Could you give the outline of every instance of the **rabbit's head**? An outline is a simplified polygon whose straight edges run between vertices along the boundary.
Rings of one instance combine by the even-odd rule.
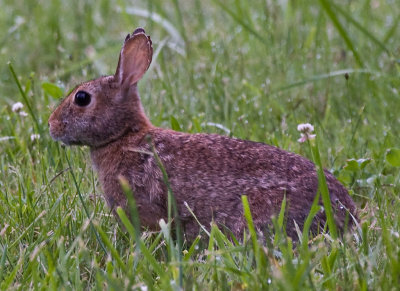
[[[144,127],[151,125],[143,111],[137,89],[137,83],[148,69],[152,59],[152,42],[143,29],[137,28],[132,34],[127,36],[121,50],[117,69],[114,75],[102,77],[78,85],[61,103],[50,116],[49,121],[50,133],[53,139],[60,141],[68,145],[85,145],[96,147],[104,145],[118,138],[128,131],[139,131]]]

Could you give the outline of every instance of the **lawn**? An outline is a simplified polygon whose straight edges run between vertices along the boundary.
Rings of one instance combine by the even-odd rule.
[[[400,117],[400,5],[394,0],[327,1],[227,0],[116,1],[98,0],[42,1],[0,0],[0,290],[104,290],[396,290],[400,284]],[[286,238],[283,219],[276,218],[271,238],[263,242],[257,241],[251,232],[239,241],[228,239],[215,225],[209,234],[201,232],[201,239],[181,245],[171,236],[168,225],[163,224],[160,233],[140,232],[125,220],[125,228],[119,224],[105,204],[96,174],[92,168],[87,147],[63,147],[49,137],[47,119],[63,97],[80,82],[114,73],[123,38],[139,26],[143,26],[153,39],[154,55],[152,65],[139,85],[142,102],[146,112],[154,125],[192,133],[199,132],[217,133],[271,144],[312,159],[315,148],[312,144],[299,142],[298,123],[314,124],[321,161],[347,188],[359,208],[360,225],[344,236],[337,238],[327,231],[315,237],[303,235],[297,244]]]

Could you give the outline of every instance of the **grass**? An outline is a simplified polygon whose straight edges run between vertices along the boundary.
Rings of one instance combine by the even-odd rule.
[[[189,290],[296,290],[300,289],[357,290],[395,290],[400,283],[400,208],[399,191],[400,167],[399,135],[400,87],[399,8],[394,1],[292,1],[250,1],[239,0],[147,1],[10,1],[0,0],[0,93],[0,289],[21,290],[37,289],[68,290],[72,289]],[[138,26],[144,26],[153,39],[155,52],[152,66],[139,86],[144,107],[154,125],[192,132],[214,132],[268,143],[309,157],[318,156],[317,161],[330,170],[349,190],[360,209],[361,223],[354,233],[336,239],[329,232],[313,238],[299,230],[302,241],[295,245],[285,237],[283,218],[276,218],[273,240],[259,243],[251,226],[251,214],[243,197],[244,208],[250,231],[241,243],[226,237],[215,225],[209,233],[200,233],[206,239],[180,245],[171,235],[167,220],[159,233],[138,232],[119,209],[120,219],[125,226],[123,231],[104,204],[96,176],[91,167],[87,148],[63,148],[48,136],[47,120],[51,110],[76,83],[114,72],[120,47],[125,35]],[[320,148],[298,143],[297,123],[310,122],[315,126]],[[27,117],[12,111],[12,104],[22,101]],[[31,140],[32,134],[40,134],[40,138]]]

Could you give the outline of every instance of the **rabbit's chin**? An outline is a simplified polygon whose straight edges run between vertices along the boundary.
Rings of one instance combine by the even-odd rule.
[[[79,141],[66,141],[60,140],[61,143],[66,146],[82,146],[87,145]]]
[[[60,143],[64,146],[81,146],[85,145],[84,143],[77,141],[73,141],[69,140],[57,139],[59,140],[54,139],[55,141],[62,142]]]
[[[85,144],[80,141],[72,140],[63,136],[58,136],[54,134],[51,133],[51,131],[50,131],[50,135],[54,141],[61,142],[63,145],[68,146],[72,146],[74,145],[81,146]]]

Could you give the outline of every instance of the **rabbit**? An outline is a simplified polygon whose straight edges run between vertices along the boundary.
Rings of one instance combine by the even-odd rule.
[[[137,28],[132,34],[128,34],[122,46],[115,75],[105,76],[80,84],[66,97],[52,113],[49,119],[49,130],[52,138],[67,145],[85,145],[90,147],[91,160],[97,172],[108,206],[114,210],[119,206],[128,212],[127,199],[120,183],[120,176],[129,182],[137,207],[141,226],[150,230],[158,230],[160,220],[168,218],[168,188],[161,169],[156,159],[155,153],[164,167],[168,177],[168,181],[177,205],[180,223],[187,240],[195,239],[201,230],[200,224],[208,230],[213,221],[223,230],[229,231],[240,239],[247,227],[241,197],[247,195],[256,230],[262,234],[271,224],[271,217],[279,213],[283,200],[286,196],[286,230],[289,237],[297,241],[296,224],[302,229],[318,189],[318,180],[315,165],[304,157],[267,144],[233,138],[216,134],[189,134],[153,126],[145,114],[139,96],[137,84],[149,67],[152,60],[152,41],[142,28]],[[325,170],[335,221],[341,233],[347,224],[351,226],[357,218],[357,209],[346,189],[332,174]],[[317,234],[324,226],[326,218],[322,209],[315,217],[311,226],[311,232]]]

